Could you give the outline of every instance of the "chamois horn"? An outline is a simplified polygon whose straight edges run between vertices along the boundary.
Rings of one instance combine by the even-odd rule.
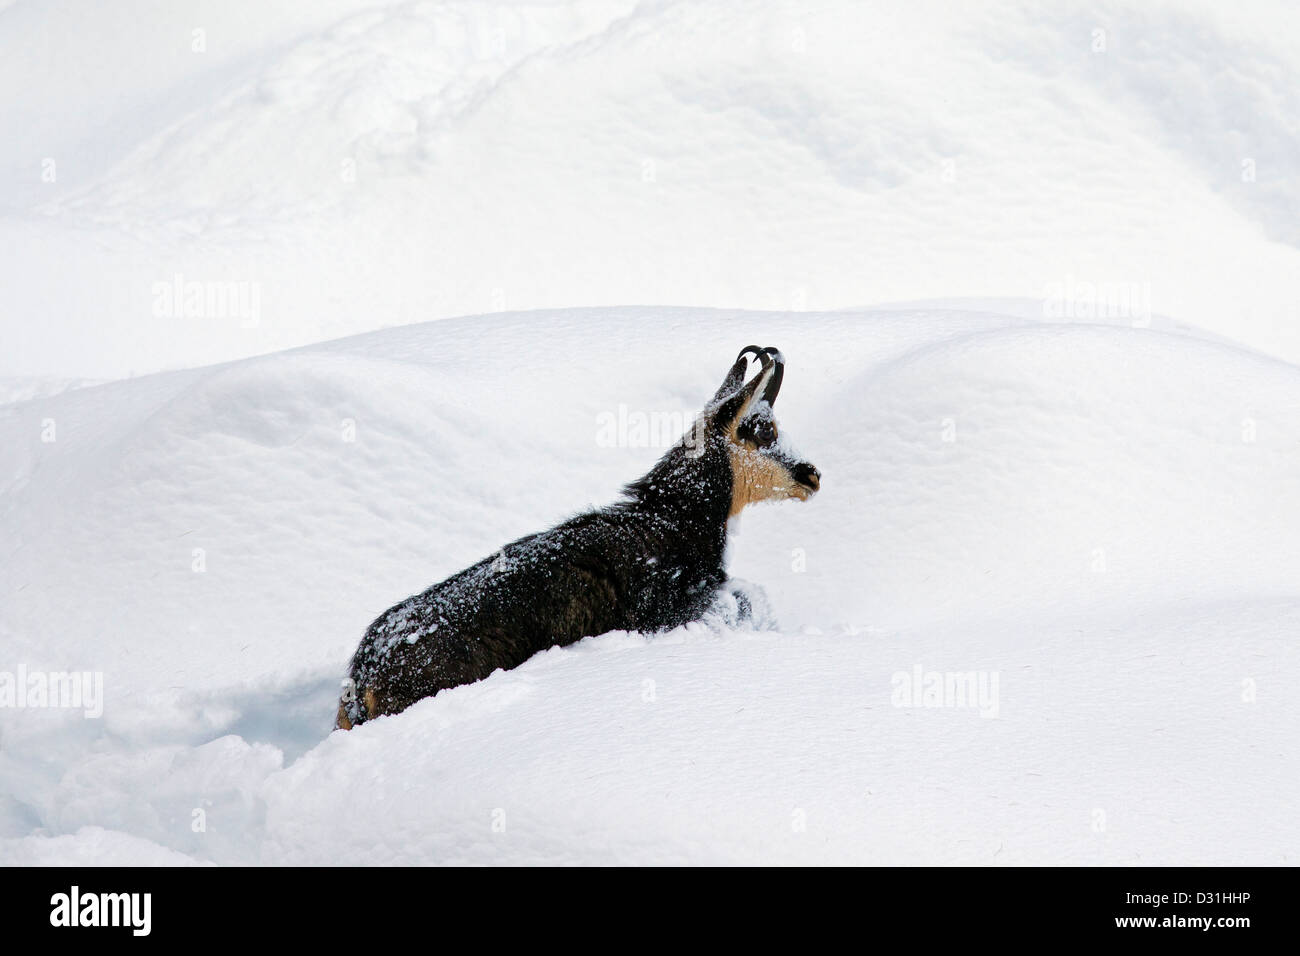
[[[763,348],[764,368],[770,363],[774,368],[762,395],[761,400],[766,401],[769,406],[773,406],[782,384],[785,360],[781,352],[774,347]]]
[[[747,356],[751,353],[757,357],[765,370],[771,363],[771,359],[765,354],[765,350],[753,345],[747,345],[740,352],[737,358],[720,387],[713,397],[712,404],[720,403],[737,392],[744,383],[745,374],[748,368],[748,360]]]

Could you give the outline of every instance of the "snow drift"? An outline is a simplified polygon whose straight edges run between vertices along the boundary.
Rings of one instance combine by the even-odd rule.
[[[103,719],[52,709],[0,709],[0,858],[10,862],[435,862],[1284,863],[1295,859],[1296,712],[1288,691],[1300,674],[1294,634],[1300,621],[1300,369],[1186,329],[1035,322],[1032,308],[992,305],[787,314],[639,308],[499,314],[392,329],[238,362],[63,392],[0,408],[0,630],[8,668],[103,672]],[[764,587],[780,627],[770,632],[697,625],[660,635],[609,633],[346,733],[327,736],[340,676],[366,624],[384,608],[520,536],[612,496],[663,451],[608,423],[698,410],[740,346],[752,340],[779,344],[789,361],[782,401],[782,429],[823,471],[823,490],[811,503],[752,508],[733,535],[731,572]],[[913,674],[975,674],[997,693],[983,708],[909,692]]]
[[[245,357],[357,332],[485,311],[639,303],[787,310],[836,308],[933,296],[1021,296],[1044,301],[1065,285],[1134,289],[1153,312],[1176,316],[1293,361],[1300,360],[1300,309],[1289,277],[1300,273],[1300,53],[1287,0],[1224,5],[1204,0],[1042,4],[767,0],[607,2],[342,0],[274,5],[237,0],[203,11],[156,0],[126,0],[89,9],[74,0],[19,1],[0,8],[0,88],[21,92],[0,119],[0,283],[7,290],[0,374],[105,378]],[[237,282],[257,291],[260,307],[245,314],[164,308],[155,291],[179,280],[208,287]]]

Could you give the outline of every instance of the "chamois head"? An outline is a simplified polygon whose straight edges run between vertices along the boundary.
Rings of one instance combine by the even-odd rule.
[[[732,490],[729,514],[734,515],[747,505],[758,501],[794,499],[805,501],[820,488],[820,471],[781,441],[773,409],[783,378],[785,360],[777,348],[745,346],[705,410],[696,432],[708,442],[722,444],[729,462],[732,479]],[[751,353],[758,361],[761,368],[747,384],[745,378]]]
[[[693,426],[643,477],[624,488],[631,500],[671,510],[684,509],[721,520],[737,514],[749,503],[790,499],[807,500],[820,488],[820,471],[780,440],[772,408],[782,383],[785,361],[778,349],[749,346],[743,348],[721,385]],[[760,369],[749,382],[745,381],[751,354],[759,361]]]

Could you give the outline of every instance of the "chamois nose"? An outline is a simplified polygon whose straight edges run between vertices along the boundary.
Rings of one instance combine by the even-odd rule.
[[[799,463],[793,470],[793,476],[796,481],[810,488],[814,491],[819,490],[820,484],[820,473],[817,468],[808,463]]]

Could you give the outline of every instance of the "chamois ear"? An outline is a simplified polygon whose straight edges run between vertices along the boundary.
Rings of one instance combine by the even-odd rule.
[[[748,366],[748,354],[761,355],[762,350],[756,346],[748,345],[741,350],[736,360],[728,372],[722,384],[709,402],[710,406],[719,404],[725,399],[737,391],[742,386]]]
[[[747,346],[738,359],[737,366],[746,361],[745,355],[752,350],[762,365],[759,373],[718,405],[712,419],[714,427],[719,430],[725,430],[746,414],[757,396],[761,394],[766,398],[771,393],[774,398],[774,393],[770,387],[778,373],[778,367],[770,355],[776,350],[763,349]],[[776,381],[779,388],[779,377]],[[743,378],[743,367],[741,373]]]

